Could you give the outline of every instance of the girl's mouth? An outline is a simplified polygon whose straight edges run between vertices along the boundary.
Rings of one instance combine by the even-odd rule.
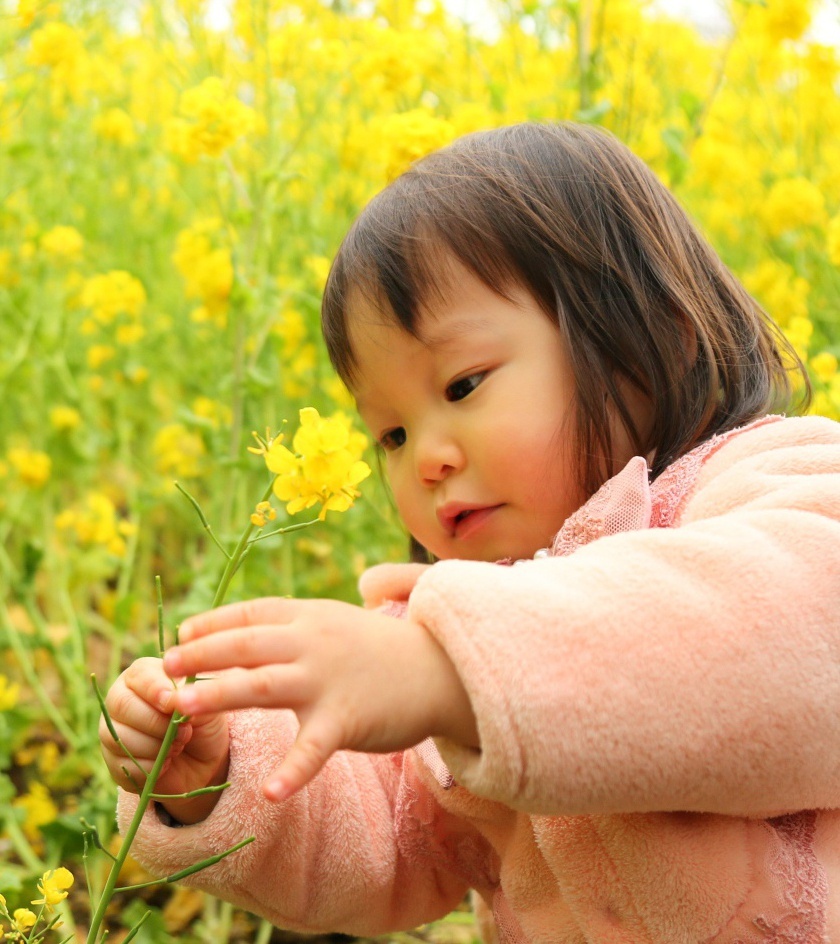
[[[440,508],[437,513],[439,521],[452,538],[464,539],[470,536],[483,526],[483,525],[501,505],[490,505],[486,506],[451,503]]]

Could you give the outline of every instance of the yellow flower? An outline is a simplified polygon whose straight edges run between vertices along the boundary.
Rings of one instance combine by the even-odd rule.
[[[52,68],[75,62],[84,52],[82,39],[77,31],[67,24],[60,22],[51,22],[32,34],[28,60],[30,64],[38,66],[42,65]]]
[[[230,408],[225,404],[205,396],[199,396],[192,401],[192,410],[195,415],[207,421],[213,429],[217,429],[221,426],[228,426],[232,421],[232,413]]]
[[[227,93],[221,78],[213,76],[206,79],[199,85],[185,91],[181,96],[180,107],[182,118],[173,120],[168,127],[167,142],[170,150],[189,162],[193,162],[202,156],[219,157],[232,143],[256,128],[256,114],[252,109]]]
[[[827,249],[829,260],[836,266],[840,266],[840,215],[833,218],[828,225],[827,230]]]
[[[152,447],[157,471],[162,475],[178,478],[193,478],[200,474],[202,460],[207,451],[200,435],[187,429],[182,423],[172,423],[161,428],[155,436]]]
[[[58,531],[71,533],[83,548],[104,547],[108,552],[118,556],[123,556],[126,550],[125,537],[137,527],[129,522],[120,519],[113,501],[102,492],[90,492],[80,501],[56,515],[54,523]]]
[[[751,5],[749,9],[750,15],[748,25],[755,23],[763,29],[772,43],[776,44],[786,39],[797,39],[805,32],[811,21],[812,0],[768,0],[759,4]]]
[[[121,146],[129,146],[135,143],[137,138],[133,121],[129,114],[120,108],[110,108],[95,117],[93,125],[94,132],[102,139],[112,141]]]
[[[115,356],[115,349],[109,345],[98,344],[91,346],[87,353],[87,365],[93,370],[97,370]]]
[[[275,438],[263,453],[267,467],[278,476],[272,489],[279,500],[286,502],[287,513],[294,514],[320,503],[319,519],[323,520],[328,511],[347,511],[361,492],[355,487],[371,473],[370,468],[360,457],[366,445],[365,437],[352,429],[349,418],[341,414],[323,419],[314,408],[305,408],[300,411],[300,425],[293,439],[294,453],[282,444],[282,435]]]
[[[81,415],[75,408],[64,405],[58,405],[50,409],[49,416],[50,423],[55,430],[60,432],[72,430],[78,428],[81,423]]]
[[[42,487],[48,480],[51,473],[51,458],[44,452],[23,447],[14,447],[8,450],[7,458],[10,464],[25,485],[32,487]]]
[[[777,236],[786,231],[805,226],[817,226],[825,223],[825,202],[822,192],[812,183],[801,176],[777,181],[773,186],[768,195],[763,208],[763,216],[768,229],[772,235]]]
[[[825,351],[814,356],[810,361],[810,366],[815,376],[824,383],[828,383],[836,375],[838,366],[838,361],[835,355],[829,352]]]
[[[186,297],[201,299],[206,310],[206,317],[193,318],[197,321],[217,319],[217,314],[225,308],[233,285],[234,273],[231,252],[228,247],[217,245],[222,228],[222,222],[217,218],[207,218],[198,221],[192,226],[179,232],[172,260],[185,282]]]
[[[792,267],[775,258],[768,258],[759,263],[755,268],[744,274],[743,281],[749,292],[755,296],[774,318],[784,326],[789,320],[799,317],[807,317],[810,286],[807,280],[796,274]]]
[[[96,275],[86,280],[81,290],[81,304],[92,311],[93,316],[100,324],[105,325],[112,323],[118,315],[123,314],[134,317],[139,315],[148,298],[141,282],[125,270],[113,270],[107,273]]]
[[[443,119],[438,118],[426,109],[420,108],[389,116],[380,123],[378,130],[381,141],[381,147],[386,159],[386,176],[390,181],[403,173],[413,162],[452,141],[455,136],[455,130],[451,123]]]
[[[15,930],[21,933],[25,933],[31,929],[36,923],[37,917],[30,909],[24,908],[17,908],[13,914],[13,923]]]
[[[23,810],[25,814],[23,829],[26,836],[32,841],[37,841],[40,837],[40,828],[45,825],[54,821],[58,815],[58,810],[47,789],[43,784],[34,782],[28,793],[18,797],[13,802],[13,806]]]
[[[59,225],[46,232],[41,239],[41,248],[49,255],[61,261],[76,261],[81,257],[84,246],[84,239],[75,227]]]
[[[115,334],[115,339],[117,343],[125,346],[129,346],[138,342],[146,335],[146,328],[141,324],[137,323],[118,325]]]
[[[0,711],[5,711],[14,708],[17,703],[20,689],[18,684],[10,682],[7,676],[0,674]]]
[[[261,528],[269,521],[276,519],[276,511],[267,500],[257,503],[255,512],[250,515],[250,520],[253,525]]]
[[[44,898],[31,901],[32,904],[45,906],[48,912],[52,911],[53,907],[58,904],[67,897],[69,889],[74,884],[74,877],[70,871],[62,866],[57,869],[45,871],[38,885],[38,889]]]
[[[20,277],[13,264],[13,256],[10,249],[0,249],[0,287],[13,287],[20,283]]]

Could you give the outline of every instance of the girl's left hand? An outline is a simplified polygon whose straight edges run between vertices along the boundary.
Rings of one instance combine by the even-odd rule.
[[[224,674],[178,689],[175,706],[186,716],[249,707],[293,709],[301,723],[298,738],[278,770],[262,785],[265,796],[276,801],[285,799],[310,781],[335,751],[344,749],[380,753],[408,749],[430,736],[443,736],[466,746],[479,746],[476,722],[469,698],[449,657],[422,625],[338,601],[266,598],[223,606],[185,621],[180,630],[181,644],[166,653],[163,664],[170,677],[177,678],[224,670]]]

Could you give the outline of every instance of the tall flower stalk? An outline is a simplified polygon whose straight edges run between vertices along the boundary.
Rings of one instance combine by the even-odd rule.
[[[249,449],[262,457],[273,476],[233,549],[229,551],[215,534],[197,500],[180,483],[175,485],[193,506],[204,529],[227,559],[211,605],[215,608],[224,602],[232,580],[254,544],[271,536],[288,534],[308,527],[323,519],[328,511],[346,511],[359,495],[357,484],[370,474],[370,468],[359,458],[367,442],[362,435],[353,431],[347,417],[321,418],[316,410],[308,407],[300,412],[301,425],[293,440],[294,453],[282,445],[283,435],[256,437],[259,446]],[[156,793],[155,787],[180,725],[189,718],[176,711],[172,716],[151,771],[147,775],[120,738],[111,720],[101,692],[92,676],[95,693],[111,735],[145,779],[135,811],[116,856],[106,851],[113,861],[92,918],[85,944],[100,944],[108,934],[102,929],[105,913],[114,894],[138,889],[152,885],[173,883],[216,863],[255,840],[248,836],[232,847],[177,873],[142,884],[119,887],[116,883],[151,799],[175,799]],[[269,500],[273,494],[283,499],[290,515],[321,502],[321,511],[318,518],[261,532],[266,523],[277,516]],[[159,650],[162,657],[165,647],[163,605],[160,581],[157,577]],[[189,792],[176,798],[186,799],[227,789],[228,783]],[[129,938],[135,935],[147,914],[129,931]],[[97,844],[95,832],[90,837]],[[192,675],[186,682],[195,682]]]

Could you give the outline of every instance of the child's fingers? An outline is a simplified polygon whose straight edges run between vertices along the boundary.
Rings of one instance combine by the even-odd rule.
[[[253,669],[232,669],[221,676],[189,685],[178,691],[175,699],[178,710],[191,717],[198,714],[255,707],[280,708],[296,708],[307,703],[312,698],[311,683],[301,668],[293,664],[261,666]]]
[[[269,597],[229,604],[189,618],[180,625],[179,640],[185,642],[225,630],[269,623],[284,623],[294,618],[299,609],[299,601],[280,597]]]
[[[300,648],[296,635],[284,632],[284,627],[274,624],[253,626],[228,630],[174,647],[164,655],[164,668],[171,677],[183,677],[235,667],[250,668],[271,663],[285,663],[298,657]]]
[[[263,785],[263,792],[268,799],[277,802],[284,800],[302,788],[315,777],[334,753],[342,747],[343,734],[340,726],[329,714],[321,713],[312,716],[303,723],[295,742],[278,770],[271,775]]]
[[[428,569],[430,565],[414,563],[380,564],[367,569],[359,578],[358,587],[366,607],[371,608],[380,606],[384,601],[402,601],[407,599],[420,576]]]

